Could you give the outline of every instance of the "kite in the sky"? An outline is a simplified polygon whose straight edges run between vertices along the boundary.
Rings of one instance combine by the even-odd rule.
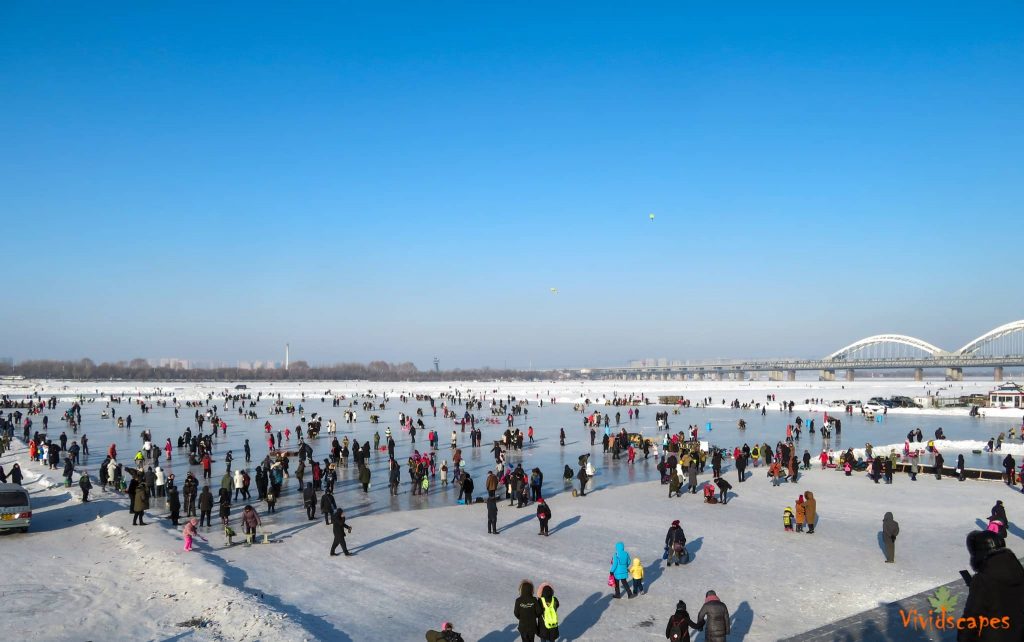
[[[651,213],[649,216],[650,221],[653,222],[654,222],[655,218],[655,214]]]
[[[551,287],[553,288],[550,288],[551,293],[557,295],[558,291],[557,288]]]

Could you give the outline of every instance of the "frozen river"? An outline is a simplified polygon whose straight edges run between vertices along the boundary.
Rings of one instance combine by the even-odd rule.
[[[416,417],[416,409],[423,409],[426,428],[439,431],[438,468],[444,459],[451,463],[450,432],[458,425],[439,416],[433,417],[428,401],[399,401],[401,384],[388,384],[389,398],[377,424],[369,423],[370,412],[362,410],[363,397],[348,397],[334,408],[327,384],[305,383],[300,393],[293,385],[283,398],[303,408],[306,419],[316,413],[324,418],[325,429],[311,443],[318,461],[326,457],[332,440],[326,433],[326,420],[335,419],[339,441],[345,436],[363,442],[390,428],[396,441],[396,456],[403,468],[401,495],[392,498],[387,490],[387,453],[376,452],[371,456],[372,486],[368,497],[359,490],[354,467],[340,469],[336,495],[341,506],[371,512],[387,509],[416,509],[453,503],[458,492],[451,483],[444,489],[436,478],[427,496],[410,495],[404,461],[414,449],[427,449],[426,431],[418,431],[415,445],[397,423],[400,412]],[[47,411],[50,438],[56,439],[67,425],[59,419],[79,393],[83,396],[82,424],[77,436],[68,432],[69,441],[87,433],[92,454],[82,464],[94,475],[110,444],[116,444],[121,463],[128,463],[142,444],[141,430],[150,429],[157,447],[170,438],[174,444],[187,427],[195,431],[194,408],[184,406],[184,400],[204,398],[206,391],[224,391],[223,385],[162,390],[162,394],[146,395],[160,385],[131,384],[120,403],[109,403],[109,398],[82,385],[72,394],[58,386],[36,388],[43,398],[58,393],[58,409]],[[566,490],[561,474],[566,463],[576,471],[579,455],[590,454],[598,471],[595,487],[656,480],[658,476],[655,458],[644,460],[641,452],[633,467],[602,454],[600,435],[593,447],[582,415],[567,398],[591,394],[595,400],[600,393],[558,385],[559,403],[539,405],[537,397],[550,391],[544,390],[527,395],[524,390],[492,388],[482,392],[492,398],[511,394],[530,401],[527,416],[516,416],[514,425],[525,432],[532,425],[536,441],[506,455],[509,464],[541,469],[545,475],[544,494],[549,496]],[[889,413],[880,423],[842,414],[842,434],[831,437],[832,450],[902,443],[908,431],[920,427],[926,442],[940,425],[950,440],[982,441],[1020,425],[1020,417],[969,418],[965,410],[957,414]],[[729,450],[738,445],[768,442],[773,445],[785,437],[786,427],[799,416],[821,426],[824,412],[812,406],[782,413],[776,403],[765,412],[720,407],[684,408],[669,416],[672,431],[699,425],[701,439]],[[233,406],[217,395],[200,410],[216,405],[228,425],[227,434],[214,442],[213,488],[219,485],[225,452],[232,450],[236,468],[244,467],[243,442],[248,438],[253,452],[250,473],[268,452],[263,424],[269,420],[275,433],[289,426],[294,434],[281,447],[295,450],[297,426],[305,427],[298,415],[269,414],[274,400],[266,393],[253,409],[259,418],[247,420],[237,413],[243,402]],[[459,433],[459,443],[468,469],[477,483],[477,496],[483,494],[483,478],[495,463],[489,447],[507,428],[503,416],[495,424],[480,420],[491,417],[486,401],[482,410],[474,411],[483,434],[483,447],[470,448],[468,434]],[[595,409],[608,414],[615,430],[615,412],[622,412],[621,426],[649,437],[658,436],[654,413],[675,408],[657,405],[642,406],[639,419],[627,420],[627,407],[589,405],[588,413]],[[999,469],[1005,453],[975,454],[964,452],[969,467]],[[186,451],[175,448],[171,461],[161,460],[166,472],[175,474],[180,483],[189,468]],[[807,449],[815,459],[822,447],[821,436],[804,431],[797,453]],[[296,508],[296,481],[287,479],[281,506]],[[435,393],[465,384],[408,384],[418,391]],[[810,391],[783,389],[777,400],[791,399],[801,404]],[[140,412],[138,399],[168,401],[168,408],[156,406],[147,414]],[[342,413],[354,403],[359,421],[345,424]],[[116,417],[133,416],[132,429],[117,428]],[[243,393],[275,390],[268,384],[259,384]],[[955,460],[956,452],[944,445],[947,466]],[[182,402],[178,418],[174,417],[173,397]],[[566,430],[566,446],[559,446],[559,428]],[[733,399],[723,394],[713,397],[714,404]],[[35,416],[33,430],[42,430],[42,417]],[[1020,441],[1006,447],[1006,452],[1020,449]],[[746,430],[737,429],[740,418],[746,422]],[[759,398],[751,394],[740,399],[744,402]],[[201,468],[193,465],[192,470],[201,478]],[[657,401],[657,391],[644,393]],[[110,419],[100,417],[109,406]],[[465,408],[452,406],[460,416]],[[374,384],[359,384],[364,391]]]

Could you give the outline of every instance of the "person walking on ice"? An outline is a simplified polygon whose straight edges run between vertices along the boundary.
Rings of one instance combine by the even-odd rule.
[[[624,589],[627,595],[627,599],[632,599],[634,595],[630,588],[628,581],[629,575],[629,570],[631,558],[626,551],[622,542],[615,543],[615,552],[611,561],[610,578],[614,591],[614,597],[621,600],[620,585]]]
[[[725,642],[730,630],[730,617],[726,605],[720,601],[714,589],[706,592],[705,602],[697,616],[697,628],[704,632],[705,642]]]
[[[339,555],[336,550],[340,545],[345,556],[350,556],[354,555],[347,549],[345,538],[347,533],[351,533],[352,528],[345,523],[344,510],[339,508],[336,513],[333,522],[333,530],[334,538],[330,552],[331,557]]]
[[[885,555],[885,563],[894,563],[895,547],[895,540],[899,533],[899,524],[895,521],[891,512],[886,512],[883,519],[882,528],[882,537]]]

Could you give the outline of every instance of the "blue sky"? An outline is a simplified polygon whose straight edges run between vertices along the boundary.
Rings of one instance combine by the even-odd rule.
[[[111,359],[170,356],[223,360],[277,358],[288,340],[294,357],[312,362],[410,360],[425,369],[436,354],[444,367],[613,365],[634,357],[818,356],[868,334],[900,331],[951,349],[1003,322],[1024,317],[1017,250],[1024,192],[1024,6],[1018,3],[741,4],[472,3],[344,4],[7,2],[0,6],[0,214],[5,244],[5,304],[0,307],[0,356]]]

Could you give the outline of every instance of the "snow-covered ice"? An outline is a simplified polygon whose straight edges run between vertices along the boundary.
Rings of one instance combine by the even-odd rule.
[[[748,481],[739,485],[730,466],[726,473],[735,494],[727,506],[703,504],[700,495],[670,499],[658,481],[642,481],[630,470],[615,477],[609,469],[627,469],[625,462],[603,461],[598,445],[596,489],[582,499],[561,491],[558,470],[544,470],[553,515],[550,538],[538,537],[534,508],[499,508],[500,536],[487,535],[484,505],[453,506],[455,492],[432,489],[429,510],[392,510],[386,493],[344,501],[353,531],[348,542],[356,557],[327,557],[332,535],[321,519],[309,522],[294,501],[269,520],[276,544],[226,547],[218,527],[190,554],[182,551],[180,534],[157,508],[148,513],[149,527],[133,527],[123,496],[94,489],[94,502],[79,504],[77,487],[65,491],[56,472],[26,461],[23,448],[1,458],[6,469],[17,458],[27,473],[36,507],[32,532],[0,536],[0,549],[19,569],[0,588],[6,631],[14,639],[104,639],[289,640],[294,639],[421,640],[425,631],[449,619],[467,640],[516,640],[512,604],[520,578],[551,582],[559,598],[563,637],[583,640],[660,639],[677,600],[684,599],[695,614],[707,589],[715,589],[733,613],[734,639],[771,640],[804,631],[952,580],[968,565],[963,536],[978,526],[996,499],[1004,500],[1011,522],[1022,513],[1024,495],[1002,483],[898,476],[891,486],[813,466],[798,482],[771,487],[762,468],[750,469]],[[607,582],[608,561],[618,540],[646,566],[648,594],[633,600],[612,600]],[[808,489],[818,501],[818,529],[814,535],[783,532],[782,510]],[[653,396],[668,383],[585,382],[559,385],[559,399],[576,400],[581,395],[641,390]],[[665,569],[661,557],[664,533],[672,519],[682,520],[693,560],[686,567]],[[892,510],[901,527],[895,565],[884,565],[877,538],[884,512]],[[476,384],[476,388],[520,395],[546,392],[542,384]],[[357,383],[351,389],[411,390],[414,386]],[[1014,525],[1008,543],[1020,555],[1024,532]],[[61,616],[52,619],[39,609],[40,603],[58,606]],[[92,462],[106,447],[94,440]],[[448,386],[415,384],[435,393]],[[261,434],[262,419],[245,429]],[[531,419],[548,411],[531,406]],[[483,479],[477,474],[477,495],[483,494]],[[537,447],[558,450],[557,440]],[[323,384],[302,384],[309,393]],[[409,445],[400,445],[399,458],[408,453]],[[826,396],[809,387],[806,396]],[[902,434],[890,442],[902,446]]]

